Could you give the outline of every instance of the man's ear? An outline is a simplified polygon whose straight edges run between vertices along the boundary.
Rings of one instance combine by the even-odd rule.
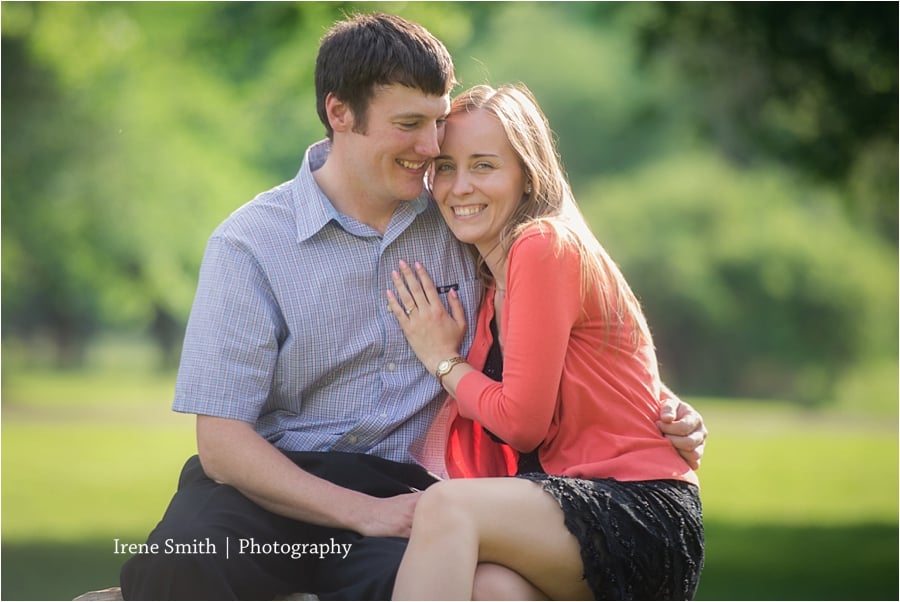
[[[332,129],[336,132],[347,132],[352,130],[354,121],[352,112],[348,104],[342,101],[331,92],[326,97],[325,104],[326,114]]]

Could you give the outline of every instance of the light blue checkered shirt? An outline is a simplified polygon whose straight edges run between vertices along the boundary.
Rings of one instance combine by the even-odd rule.
[[[224,417],[253,423],[257,432],[282,450],[366,452],[394,461],[409,462],[418,456],[425,432],[444,398],[441,387],[415,357],[387,306],[385,291],[392,287],[390,274],[400,260],[423,262],[438,286],[458,284],[469,324],[474,324],[480,289],[471,259],[447,228],[429,195],[399,205],[384,235],[336,211],[314,181],[311,173],[323,164],[330,147],[326,140],[310,146],[296,178],[264,193],[234,212],[211,236],[202,263],[196,296],[188,323],[173,407],[175,411]],[[472,340],[467,334],[463,354]]]

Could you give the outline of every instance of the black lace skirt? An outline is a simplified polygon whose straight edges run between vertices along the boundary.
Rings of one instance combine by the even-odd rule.
[[[594,480],[552,476],[541,473],[531,473],[518,476],[538,483],[559,502],[565,516],[565,524],[580,542],[585,578],[596,600],[691,600],[695,594],[704,560],[704,536],[701,505],[698,488],[690,484],[673,480],[626,482],[609,479]]]

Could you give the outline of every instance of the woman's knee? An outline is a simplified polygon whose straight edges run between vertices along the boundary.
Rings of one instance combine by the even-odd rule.
[[[422,524],[419,528],[428,527],[437,528],[451,522],[455,528],[461,528],[467,517],[465,498],[465,493],[459,481],[448,480],[439,482],[427,488],[417,502],[415,511],[414,524]]]

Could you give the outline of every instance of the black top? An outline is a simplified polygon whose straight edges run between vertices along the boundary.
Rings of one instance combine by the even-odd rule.
[[[490,325],[493,341],[484,365],[483,374],[498,382],[502,382],[503,364],[503,359],[500,346],[498,329],[496,323],[496,319],[492,318]],[[517,474],[522,474],[539,472],[543,473],[544,471],[540,463],[536,447],[536,449],[526,453],[520,453],[519,457]],[[491,438],[500,443],[506,443],[498,437],[485,428],[485,430]]]

